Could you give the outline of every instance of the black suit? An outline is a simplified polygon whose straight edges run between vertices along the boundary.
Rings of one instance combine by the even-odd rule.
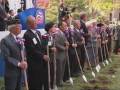
[[[78,70],[79,70],[77,58],[75,52],[75,50],[72,46],[73,43],[72,38],[75,38],[76,37],[73,30],[69,29],[71,30],[67,30],[69,31],[65,32],[65,35],[70,45],[68,50],[69,56],[70,67],[71,75],[74,76],[77,74],[78,74]],[[68,63],[66,63],[66,69],[65,67],[66,71],[65,69],[64,81],[68,80],[69,78],[68,67]]]
[[[82,28],[84,33],[88,33],[88,30],[84,22],[85,21],[80,20],[81,26],[81,30]]]
[[[80,62],[83,70],[84,67],[85,61],[85,53],[84,44],[82,44],[82,38],[83,36],[82,31],[79,31],[78,33],[77,29],[73,29],[75,30],[74,33],[74,38],[77,44],[77,50],[80,60]]]
[[[29,87],[30,89],[28,90],[42,90],[42,87],[43,85],[45,90],[49,90],[48,87],[48,79],[47,62],[44,61],[43,57],[45,54],[45,49],[41,44],[40,40],[42,40],[41,35],[39,31],[37,31],[37,33],[39,37],[39,40],[37,37],[31,30],[26,30],[28,31],[24,34],[25,44],[26,49],[27,53],[28,67],[28,73]]]
[[[87,44],[89,36],[88,34],[88,30],[84,21],[82,20],[80,20],[81,28],[82,29],[84,33],[85,43]]]

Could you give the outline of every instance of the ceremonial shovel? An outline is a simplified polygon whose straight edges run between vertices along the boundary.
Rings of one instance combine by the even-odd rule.
[[[104,67],[106,66],[103,59],[104,59],[103,56],[101,44],[100,45],[100,51],[102,59],[102,63]]]
[[[48,65],[48,84],[49,90],[51,90],[50,77],[50,62],[49,64],[50,59],[50,57],[47,63]],[[49,57],[49,43],[47,46],[47,54]]]
[[[95,73],[93,71],[90,61],[87,50],[85,46],[85,45],[84,43],[84,47],[87,59],[89,65],[92,72],[92,75],[95,79]]]
[[[81,70],[83,80],[87,83],[88,83],[88,81],[85,75],[84,76],[84,72],[83,72],[80,60],[78,53],[76,49],[76,47],[74,47],[74,48],[78,62],[80,70]],[[72,26],[72,22],[70,14],[69,13],[70,21],[70,26]],[[75,44],[74,38],[72,37],[71,36],[72,40],[72,43]],[[72,80],[71,79],[71,81],[72,81]]]
[[[110,55],[109,53],[107,44],[105,44],[105,46],[107,50],[108,57],[110,62],[112,62],[112,58],[111,60]]]
[[[82,68],[78,54],[77,49],[76,51],[76,47],[75,49],[74,47],[77,58],[80,70],[81,70],[83,80],[87,83],[88,83],[88,81],[85,75],[84,74],[83,70],[82,69]]]
[[[94,49],[93,45],[93,41],[92,44],[92,48],[94,59],[96,67],[97,68],[95,68],[97,72],[100,72],[101,66],[98,64],[97,66],[97,62]],[[91,33],[91,35],[92,35],[92,34]],[[92,42],[92,39],[91,40]]]
[[[22,61],[25,61],[26,57],[25,56],[25,48],[24,43],[25,42],[21,41],[22,47],[21,51]],[[29,90],[27,78],[27,75],[26,70],[23,70],[23,73],[25,81],[25,90]]]
[[[71,84],[72,86],[73,84],[73,80],[71,76],[70,66],[69,59],[68,50],[67,48],[66,54],[68,67],[69,79],[69,80]]]
[[[54,63],[54,79],[53,86],[53,90],[58,90],[56,83],[56,52],[54,50],[54,59],[53,57]],[[55,45],[55,35],[54,33],[53,40],[53,47],[57,47]]]
[[[74,48],[78,62],[80,70],[81,70],[83,80],[87,83],[88,83],[88,81],[85,75],[84,74],[81,64],[80,59],[78,53],[76,49],[76,47],[74,47]],[[72,39],[73,45],[75,43],[74,40],[73,36]]]
[[[109,63],[107,59],[107,53],[106,55],[105,44],[103,47],[105,55],[105,61],[106,65],[109,65]]]

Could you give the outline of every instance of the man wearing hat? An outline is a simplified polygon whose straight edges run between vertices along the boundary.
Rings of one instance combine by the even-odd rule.
[[[1,51],[5,61],[5,77],[4,75],[5,83],[5,90],[21,90],[21,82],[22,70],[26,70],[27,66],[27,65],[26,61],[23,61],[21,55],[21,45],[18,39],[18,36],[21,32],[21,26],[18,20],[11,20],[13,21],[8,21],[8,27],[10,32],[9,35],[2,39],[1,44]]]

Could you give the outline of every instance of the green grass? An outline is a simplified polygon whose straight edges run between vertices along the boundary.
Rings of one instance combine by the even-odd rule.
[[[72,78],[74,79],[74,85],[72,86],[68,83],[64,83],[64,87],[58,89],[61,90],[120,90],[120,62],[119,60],[120,56],[113,56],[112,59],[113,57],[113,62],[109,65],[105,67],[103,65],[101,70],[98,74],[97,72],[96,75],[95,81],[93,77],[94,76],[92,76],[90,71],[86,71],[85,74],[88,80],[92,82],[93,83],[85,83],[82,78],[81,76],[76,78]],[[0,89],[3,85],[3,79],[0,79]],[[99,87],[102,89],[95,89]],[[91,88],[93,89],[90,89]],[[107,89],[104,89],[105,88]]]
[[[0,90],[1,90],[1,89],[3,86],[3,78],[0,78]]]
[[[120,62],[119,60],[120,56],[113,56],[113,62],[109,65],[105,67],[103,65],[102,68],[100,72],[101,73],[96,73],[96,77],[95,81],[94,79],[90,73],[92,72],[87,73],[89,72],[86,73],[86,77],[87,77],[89,81],[94,81],[96,82],[88,83],[86,85],[82,79],[82,77],[74,78],[74,85],[72,86],[69,84],[64,84],[66,85],[62,88],[59,89],[62,90],[120,90]],[[94,88],[98,88],[99,86],[101,89],[93,89]],[[99,80],[100,77],[102,80]],[[101,88],[105,88],[107,89],[103,89]],[[93,88],[91,89],[89,88]]]

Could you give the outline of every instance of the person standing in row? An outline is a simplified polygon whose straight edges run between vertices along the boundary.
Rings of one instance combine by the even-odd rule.
[[[11,20],[13,21],[9,21],[8,24],[8,29],[9,27],[10,34],[3,39],[2,38],[0,49],[1,47],[1,51],[3,56],[5,60],[5,77],[4,75],[5,83],[5,90],[22,90],[22,79],[21,81],[22,75],[22,70],[26,70],[27,68],[27,62],[22,60],[21,52],[21,48],[22,46],[20,42],[19,41],[18,36],[21,32],[21,26],[19,21],[17,20]]]
[[[64,34],[63,31],[64,33],[64,29],[62,27],[64,24],[64,22],[61,22],[59,25],[60,30],[57,31],[55,40],[57,52],[56,53],[56,57],[57,63],[56,61],[57,65],[57,80],[56,78],[57,82],[57,86],[62,86],[63,84],[63,79],[65,68],[66,58],[65,54],[67,49],[68,49],[68,43],[67,39]]]
[[[85,23],[86,23],[87,19],[87,17],[86,13],[82,13],[81,12],[80,17],[81,29],[83,29],[83,31],[86,35],[88,32],[88,30]]]
[[[27,21],[28,29],[26,33],[24,34],[25,44],[27,57],[27,61],[29,66],[28,67],[28,78],[29,90],[42,90],[44,87],[44,90],[49,90],[48,83],[48,70],[47,63],[49,59],[48,55],[46,53],[46,49],[47,48],[43,47],[42,42],[42,37],[40,32],[36,30],[36,26],[37,26],[36,22],[35,17],[31,16],[28,16]]]
[[[77,44],[77,50],[80,60],[82,68],[83,69],[84,69],[85,59],[85,51],[84,47],[85,41],[84,40],[84,36],[85,32],[84,34],[83,29],[81,29],[81,22],[80,24],[79,20],[75,20],[74,23],[74,35],[75,37],[74,38]],[[79,70],[78,71],[79,73]]]
[[[93,25],[93,23],[87,26],[88,30],[88,31],[90,35],[87,41],[88,41],[86,46],[89,58],[91,66],[94,67],[95,67],[95,66],[97,63],[97,46],[96,48],[97,44],[96,46],[97,40],[97,34]]]
[[[50,22],[45,25],[45,29],[47,33],[47,35],[46,35],[48,38],[49,52],[50,56],[49,54],[50,58],[50,62],[49,60],[50,64],[50,79],[51,89],[54,89],[56,85],[56,62],[55,64],[56,60],[56,50],[57,52],[56,48],[55,39],[56,28],[54,23],[52,22]]]
[[[64,21],[62,21],[61,24],[60,28],[63,32],[68,42],[69,35],[69,31],[67,23]],[[68,71],[69,67],[68,69],[68,64],[67,62],[65,65],[65,70],[63,80],[65,83],[68,79],[69,81],[69,75]],[[70,48],[66,49],[65,54],[66,62],[68,61],[66,60],[70,57],[68,56],[67,55],[69,49]]]

